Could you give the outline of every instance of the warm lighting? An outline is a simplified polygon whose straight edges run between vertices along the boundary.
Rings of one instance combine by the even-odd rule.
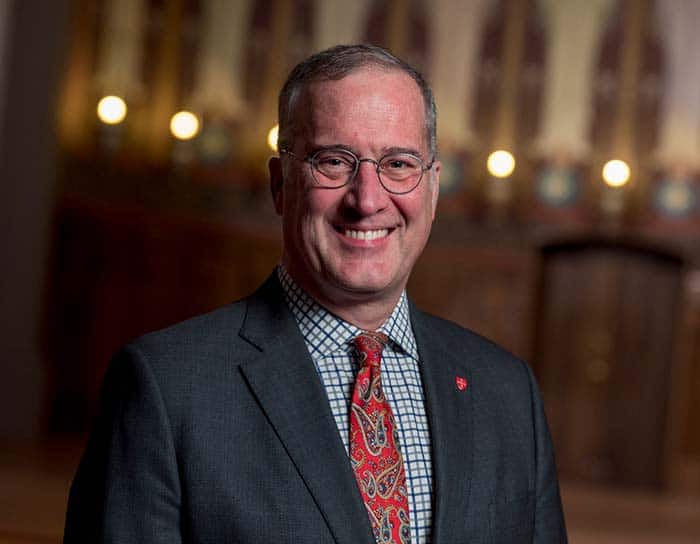
[[[605,183],[612,187],[620,187],[624,185],[629,181],[630,175],[630,168],[623,160],[611,160],[606,163],[603,168],[602,173]]]
[[[514,170],[515,166],[515,161],[514,157],[510,152],[503,150],[497,150],[490,154],[487,161],[487,167],[490,174],[495,177],[500,178],[506,178],[510,176]]]
[[[113,125],[121,123],[127,115],[127,107],[125,102],[121,97],[109,95],[104,97],[98,102],[97,111],[97,115],[102,122],[106,124]]]
[[[272,127],[268,133],[267,139],[267,143],[272,151],[277,152],[278,148],[277,149],[279,130],[279,125],[274,125],[276,126]]]
[[[171,117],[170,128],[171,132],[175,138],[182,140],[188,140],[194,137],[199,133],[200,123],[196,115],[188,111],[180,111]]]

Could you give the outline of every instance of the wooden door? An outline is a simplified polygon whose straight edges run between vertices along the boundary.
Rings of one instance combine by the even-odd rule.
[[[674,337],[681,285],[681,262],[649,251],[626,247],[580,244],[554,248],[544,251],[540,317],[535,364],[543,392],[562,477],[598,483],[655,487],[662,482],[666,415],[669,392],[671,363],[674,352]]]

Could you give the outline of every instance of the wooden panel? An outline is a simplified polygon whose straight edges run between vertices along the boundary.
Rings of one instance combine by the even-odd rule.
[[[680,263],[651,253],[617,247],[590,247],[583,246],[545,253],[543,282],[542,319],[537,350],[537,368],[550,418],[561,473],[568,477],[594,482],[651,486],[657,486],[662,482],[666,415],[681,275]]]
[[[700,269],[688,269],[685,274],[682,318],[679,329],[678,340],[678,355],[672,377],[668,425],[671,437],[667,446],[666,473],[668,488],[677,493],[690,493],[700,496],[700,409]]]
[[[537,256],[532,250],[512,248],[490,248],[476,247],[453,241],[433,241],[427,248],[415,267],[408,289],[410,295],[422,309],[456,322],[493,340],[524,359],[530,359],[532,352],[533,295],[536,283],[537,265]]]
[[[228,303],[249,293],[269,274],[280,255],[279,240],[264,229],[257,231],[237,225],[203,221],[192,218],[161,215],[143,210],[113,207],[82,202],[65,204],[58,216],[51,301],[47,318],[48,356],[51,377],[50,428],[55,431],[82,431],[88,425],[95,406],[98,390],[109,358],[120,345],[139,335]]]

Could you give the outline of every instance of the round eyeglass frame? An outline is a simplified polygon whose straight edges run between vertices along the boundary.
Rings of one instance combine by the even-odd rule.
[[[315,162],[316,157],[321,153],[329,151],[326,148],[320,149],[304,157],[298,155],[286,148],[281,148],[278,153],[287,155],[297,160],[309,163],[313,179],[320,187],[330,189],[339,189],[351,183],[356,178],[361,162],[369,162],[376,165],[376,172],[379,182],[386,191],[392,194],[399,195],[409,194],[419,186],[425,172],[431,169],[435,161],[434,157],[427,165],[423,165],[423,160],[418,156],[408,153],[390,153],[377,160],[370,158],[361,158],[351,151],[346,149],[338,149],[351,156],[355,159],[355,166],[353,172],[348,175],[347,179],[344,183],[336,185],[329,185],[326,183],[322,183],[316,178],[317,169]],[[408,155],[416,159],[420,164],[420,174],[415,184],[406,190],[398,191],[393,190],[387,187],[382,179],[380,167],[380,163],[386,158],[396,154],[400,154]]]

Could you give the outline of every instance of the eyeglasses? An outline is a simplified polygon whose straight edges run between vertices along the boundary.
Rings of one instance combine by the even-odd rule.
[[[434,159],[426,166],[419,157],[409,153],[398,152],[390,153],[377,160],[370,158],[359,158],[349,150],[339,148],[321,149],[305,157],[301,157],[282,147],[279,154],[285,154],[293,158],[310,164],[313,178],[318,185],[325,188],[340,188],[351,182],[357,175],[361,162],[369,162],[375,164],[377,175],[382,186],[390,193],[399,195],[411,192],[419,185],[425,171],[431,169],[434,163]]]

